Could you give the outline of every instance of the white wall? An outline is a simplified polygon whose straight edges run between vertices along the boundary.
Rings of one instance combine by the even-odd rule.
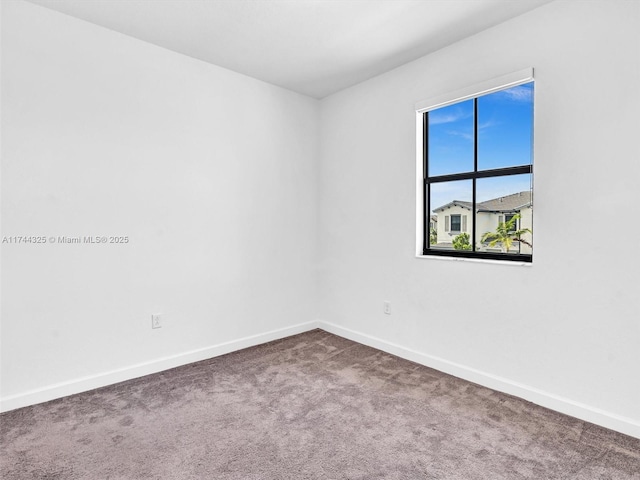
[[[322,100],[322,151],[320,185],[321,315],[331,330],[581,417],[640,436],[640,301],[639,260],[632,240],[640,236],[640,224],[627,219],[638,199],[639,157],[640,3],[623,1],[557,1],[390,72]],[[534,264],[529,267],[415,258],[415,103],[527,67],[536,68]],[[599,236],[601,219],[626,227],[624,235],[630,242],[614,244]],[[383,315],[382,301],[391,300],[391,316]],[[515,290],[529,293],[525,302],[520,295],[510,295]]]
[[[128,245],[2,245],[2,404],[8,409],[152,371],[307,329],[305,323],[315,319],[318,140],[319,102],[22,1],[2,1],[2,236],[127,235]],[[163,312],[165,324],[160,330],[150,329],[150,314]]]

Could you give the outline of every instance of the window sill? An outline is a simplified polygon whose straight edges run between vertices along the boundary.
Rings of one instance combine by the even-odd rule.
[[[423,255],[419,254],[415,256],[417,259],[428,260],[448,261],[493,264],[512,266],[532,267],[534,263],[530,262],[509,261],[503,260],[499,260],[478,258],[458,257],[439,256],[433,255]]]

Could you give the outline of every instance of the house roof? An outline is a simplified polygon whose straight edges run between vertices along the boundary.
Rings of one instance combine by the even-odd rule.
[[[477,205],[478,211],[495,212],[506,212],[518,210],[530,206],[532,203],[532,191],[524,191],[505,196],[478,203]]]
[[[478,202],[476,205],[478,212],[512,212],[532,205],[532,191],[523,191],[505,196],[492,199],[482,202]],[[453,206],[459,206],[471,210],[472,208],[472,202],[464,201],[454,200],[446,204],[433,210],[435,212],[442,211]]]
[[[467,209],[470,210],[472,209],[472,202],[454,200],[444,205],[432,210],[435,212],[441,211],[447,208],[449,208],[455,206],[459,206]]]

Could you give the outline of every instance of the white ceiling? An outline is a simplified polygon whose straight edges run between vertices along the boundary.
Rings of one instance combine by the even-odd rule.
[[[320,98],[375,76],[549,2],[551,0],[28,0],[35,3],[186,55],[313,97]]]

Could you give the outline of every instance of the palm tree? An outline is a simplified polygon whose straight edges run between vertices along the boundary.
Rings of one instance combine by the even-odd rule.
[[[516,214],[506,222],[499,222],[495,232],[486,232],[481,239],[482,243],[487,242],[490,247],[500,244],[504,253],[508,253],[514,241],[521,242],[531,247],[532,247],[531,243],[521,238],[522,235],[526,233],[531,233],[531,230],[527,228],[515,230],[516,222],[520,217],[520,214]]]

